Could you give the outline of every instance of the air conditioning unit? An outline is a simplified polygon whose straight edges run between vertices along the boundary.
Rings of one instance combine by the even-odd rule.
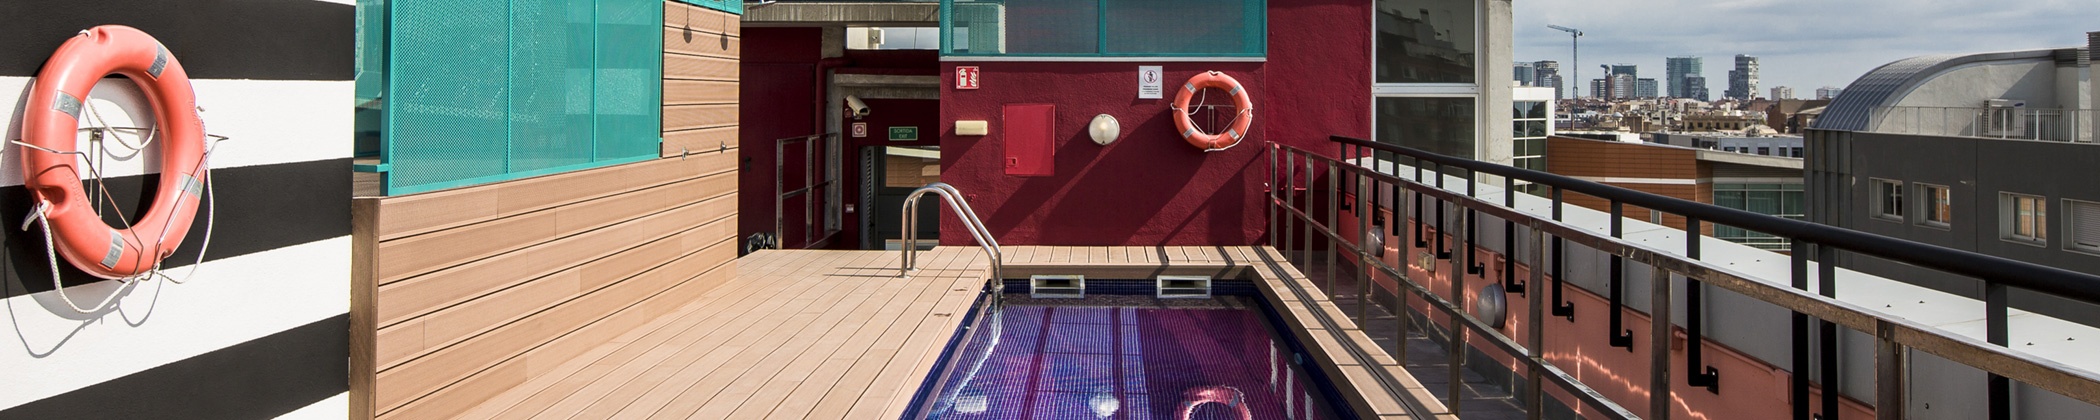
[[[2026,101],[2014,99],[1991,99],[1986,101],[1982,117],[1982,136],[1999,137],[2026,137],[2026,126],[2027,116],[2025,111]]]

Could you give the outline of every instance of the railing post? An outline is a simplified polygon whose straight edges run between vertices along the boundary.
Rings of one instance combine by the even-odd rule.
[[[1372,245],[1369,237],[1374,233],[1370,223],[1374,209],[1367,194],[1366,184],[1370,181],[1370,177],[1361,175],[1354,167],[1350,171],[1355,182],[1356,197],[1355,204],[1356,214],[1359,222],[1356,231],[1356,246],[1350,247],[1356,251],[1356,267],[1358,288],[1357,313],[1360,328],[1370,323],[1368,311],[1369,303],[1372,297],[1371,280],[1370,274],[1373,255],[1367,248]]]
[[[2007,347],[2009,343],[2008,308],[2008,287],[2002,283],[1985,281],[1986,334],[1988,343],[2002,347]],[[2009,378],[1991,372],[1988,377],[1988,390],[1989,420],[2005,420],[2010,418],[2010,390],[2011,386]]]
[[[1624,257],[1615,253],[1610,257],[1608,295],[1611,307],[1608,315],[1610,329],[1609,346],[1625,348],[1629,352],[1634,352],[1633,333],[1630,328],[1625,328],[1623,321],[1625,307],[1623,298],[1624,286]],[[1623,238],[1623,203],[1614,200],[1610,204],[1610,233],[1613,238]]]
[[[1328,295],[1330,299],[1339,295],[1334,286],[1337,265],[1336,258],[1342,245],[1339,240],[1344,236],[1339,234],[1340,197],[1343,193],[1337,164],[1331,160],[1326,164],[1329,181],[1326,191],[1328,205],[1326,209],[1327,219],[1324,226],[1333,235],[1323,235],[1323,239],[1327,244],[1329,249],[1325,253],[1326,257],[1325,282],[1323,288]]]
[[[1466,315],[1460,311],[1448,314],[1450,321],[1447,348],[1447,362],[1449,370],[1449,391],[1450,401],[1447,405],[1451,413],[1459,413],[1463,392],[1463,374],[1464,338],[1467,332],[1461,318]],[[1462,262],[1456,258],[1450,258],[1451,271],[1447,275],[1449,285],[1450,301],[1464,311],[1465,274],[1461,266]],[[1451,218],[1460,220],[1440,220],[1440,222],[1448,222],[1460,224],[1463,230],[1463,217],[1454,212],[1450,212]],[[1440,216],[1444,214],[1443,209],[1456,204],[1452,202],[1446,201],[1439,204]],[[1443,232],[1441,228],[1437,238],[1442,239]]]
[[[1302,256],[1301,263],[1302,267],[1311,267],[1313,260],[1313,248],[1314,238],[1318,232],[1313,225],[1318,222],[1310,208],[1316,206],[1313,188],[1316,184],[1316,173],[1312,154],[1304,153],[1305,174],[1307,195],[1304,212],[1307,216],[1304,221],[1305,226],[1301,250]]]
[[[1395,360],[1403,364],[1407,359],[1407,343],[1411,319],[1409,311],[1412,292],[1408,285],[1417,283],[1412,279],[1412,257],[1413,247],[1396,232],[1393,239],[1398,243],[1396,256],[1397,272],[1395,279],[1396,304],[1392,309],[1396,318]],[[1402,191],[1406,183],[1395,183],[1395,209],[1392,221],[1396,227],[1403,225],[1404,207],[1418,201],[1413,194],[1407,194]],[[1395,172],[1397,178],[1397,162]]]
[[[1812,369],[1810,359],[1810,318],[1805,314],[1794,310],[1791,315],[1792,334],[1791,339],[1792,357],[1789,400],[1792,405],[1793,418],[1797,420],[1809,420],[1811,415],[1809,373]],[[1814,245],[1795,240],[1791,256],[1791,285],[1798,290],[1808,291],[1808,256]]]
[[[1669,370],[1670,360],[1670,343],[1672,339],[1672,324],[1670,320],[1671,290],[1670,272],[1659,267],[1654,267],[1651,276],[1651,302],[1649,313],[1651,319],[1650,344],[1650,403],[1648,419],[1665,420],[1669,418],[1672,405],[1672,394]]]
[[[1905,418],[1904,401],[1906,375],[1905,348],[1894,340],[1894,327],[1888,320],[1877,320],[1876,325],[1877,350],[1876,365],[1876,418],[1880,420],[1901,420]]]
[[[1297,166],[1293,158],[1294,153],[1289,150],[1283,150],[1281,154],[1283,175],[1283,179],[1278,189],[1283,198],[1283,206],[1288,209],[1296,209],[1296,170]],[[1277,210],[1288,217],[1279,216],[1283,225],[1283,237],[1278,247],[1287,261],[1290,260],[1290,248],[1295,242],[1297,229],[1293,225],[1301,222],[1295,214]]]
[[[1563,296],[1564,285],[1563,266],[1565,240],[1555,235],[1552,242],[1551,280],[1553,308],[1551,313],[1555,316],[1561,316],[1572,322],[1574,318],[1575,308],[1571,301],[1566,301]],[[1557,222],[1563,220],[1563,190],[1559,187],[1554,185],[1551,189],[1551,213],[1553,220]]]
[[[1542,418],[1545,406],[1543,398],[1542,384],[1544,373],[1540,367],[1544,365],[1544,306],[1542,293],[1528,293],[1526,296],[1528,303],[1526,355],[1529,359],[1526,386],[1524,390],[1527,404],[1527,418],[1533,420]],[[1545,242],[1540,223],[1534,219],[1530,224],[1529,284],[1538,284],[1543,276],[1541,268],[1545,262]]]
[[[1688,275],[1685,278],[1687,301],[1687,371],[1686,375],[1688,385],[1705,388],[1710,392],[1718,394],[1719,383],[1717,370],[1712,366],[1706,364],[1703,355],[1703,294],[1705,286],[1700,280]],[[1695,263],[1701,259],[1701,221],[1697,216],[1686,215],[1687,257]]]
[[[1840,361],[1837,346],[1838,336],[1838,325],[1828,320],[1821,320],[1820,325],[1819,357],[1822,362],[1818,379],[1822,383],[1821,406],[1824,420],[1836,420],[1842,417],[1841,395],[1842,391],[1838,379]],[[1823,297],[1834,299],[1836,294],[1836,277],[1835,272],[1837,248],[1820,244],[1816,247],[1819,279],[1818,290]]]
[[[1269,166],[1266,198],[1264,204],[1268,214],[1268,226],[1266,242],[1277,248],[1281,248],[1278,241],[1279,226],[1278,211],[1276,207],[1277,192],[1279,188],[1277,158],[1280,148],[1277,143],[1269,143],[1265,149],[1267,160]]]

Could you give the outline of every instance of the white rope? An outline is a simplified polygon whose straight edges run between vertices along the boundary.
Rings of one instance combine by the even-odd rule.
[[[83,314],[92,314],[101,310],[109,305],[132,283],[123,279],[118,280],[122,286],[118,290],[114,290],[100,302],[93,306],[93,310],[83,308],[73,301],[65,292],[61,279],[54,243],[45,213],[50,206],[48,202],[39,201],[39,206],[34,211],[36,217],[44,232],[44,240],[47,250],[47,260],[50,270],[54,294],[58,295],[71,309]]]
[[[200,162],[200,169],[203,173],[204,191],[204,200],[199,205],[209,205],[206,209],[206,231],[200,245],[196,260],[190,265],[190,269],[179,279],[166,275],[162,269],[162,263],[156,263],[151,275],[157,276],[175,284],[185,284],[196,273],[205,257],[210,245],[215,226],[215,215],[216,203],[210,164],[210,159],[220,141],[227,138],[218,136],[213,136],[212,140]],[[166,227],[161,237],[164,242]],[[157,241],[156,249],[162,244]]]

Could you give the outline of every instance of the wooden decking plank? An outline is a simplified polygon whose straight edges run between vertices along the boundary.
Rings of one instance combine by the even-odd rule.
[[[809,347],[822,340],[829,331],[843,323],[839,318],[845,317],[874,295],[870,293],[859,293],[865,288],[857,287],[873,281],[885,283],[885,288],[894,285],[900,286],[911,281],[907,278],[870,278],[857,276],[881,276],[876,268],[847,269],[832,274],[831,282],[846,287],[842,290],[833,288],[832,294],[847,299],[832,303],[813,306],[824,310],[815,314],[814,320],[803,322],[790,321],[782,324],[783,332],[788,334],[786,343],[766,346],[771,350],[754,362],[742,363],[732,359],[732,365],[746,366],[745,370],[726,382],[718,389],[702,389],[714,392],[714,398],[707,400],[690,418],[720,418],[727,412],[740,406],[752,392],[772,379],[786,361],[798,356]],[[761,355],[754,352],[742,355],[747,360]],[[802,315],[812,314],[805,311]]]
[[[903,406],[908,404],[912,392],[918,387],[905,385],[919,383],[911,379],[925,377],[940,350],[939,344],[950,339],[959,326],[961,315],[955,308],[966,307],[972,295],[951,291],[942,295],[933,308],[937,311],[949,311],[953,316],[924,318],[898,350],[899,357],[895,358],[877,375],[846,418],[873,418],[882,417],[893,418],[901,415]]]
[[[760,307],[737,314],[726,323],[703,330],[689,330],[680,336],[691,339],[674,346],[677,350],[673,357],[653,363],[631,365],[630,371],[659,371],[676,372],[629,386],[624,385],[593,401],[578,413],[582,417],[608,417],[650,394],[662,392],[685,394],[684,388],[659,389],[674,378],[698,375],[713,375],[720,366],[734,366],[731,359],[769,347],[759,338],[779,334],[785,330],[767,327],[783,324],[792,325],[797,322],[808,322],[815,314],[797,314],[805,307],[797,304],[799,297],[808,295],[829,296],[829,292],[838,282],[822,282],[823,275],[842,263],[848,265],[870,263],[879,259],[879,252],[860,252],[849,260],[817,260],[807,269],[787,273],[773,272],[753,280],[800,285],[815,284],[808,288],[782,288],[770,295],[753,297]],[[817,303],[822,301],[804,301],[804,305]],[[645,404],[654,404],[654,398]]]
[[[883,332],[869,348],[852,361],[852,365],[829,391],[823,395],[811,409],[807,418],[845,418],[880,371],[898,353],[898,349],[916,327],[916,322],[895,322]],[[895,319],[901,321],[924,319],[933,311],[932,305],[917,304],[929,296],[937,296],[946,291],[936,288],[930,288],[914,299],[912,304]]]
[[[692,345],[688,342],[659,344],[648,355],[625,363],[620,371],[616,371],[611,377],[632,377],[632,380],[604,387],[612,389],[588,402],[580,411],[565,417],[588,418],[609,418],[670,377],[673,371],[658,366],[677,363],[669,361],[675,356],[690,353],[685,350],[705,347]],[[710,330],[742,330],[746,333],[763,330],[762,320],[797,311],[807,306],[797,305],[795,300],[787,300],[785,304],[767,312],[752,311],[734,321],[736,326],[725,326]],[[811,268],[797,271],[810,274],[801,277],[809,280],[776,282],[802,284],[817,282],[821,285],[837,286],[832,282],[817,281],[830,268],[821,261],[812,261]],[[805,290],[796,296],[817,295],[814,305],[821,306],[833,296],[826,287],[821,286]],[[796,325],[795,320],[802,315],[788,317],[788,325]],[[745,346],[744,349],[767,348],[758,346]],[[874,256],[868,255],[861,259],[872,260]],[[785,287],[784,292],[798,289]],[[780,302],[776,295],[772,302]],[[775,330],[766,334],[778,334]],[[691,336],[683,333],[679,337]],[[737,346],[733,341],[729,346]],[[709,331],[713,334],[721,331]]]
[[[814,370],[815,365],[844,343],[851,334],[867,321],[866,317],[901,291],[923,292],[924,288],[937,285],[936,282],[921,281],[915,278],[870,279],[883,283],[876,293],[865,296],[860,302],[850,307],[839,305],[848,310],[835,312],[840,318],[855,317],[849,321],[821,318],[795,340],[758,363],[754,369],[694,414],[695,418],[754,418],[767,414]]]
[[[884,332],[892,327],[913,304],[919,294],[928,293],[940,283],[934,282],[919,282],[920,288],[910,294],[897,294],[886,300],[881,307],[862,324],[835,350],[827,354],[805,354],[805,358],[816,356],[814,369],[766,415],[770,418],[807,418],[818,401],[837,386],[845,387],[841,380],[845,372],[866,355],[867,351]]]
[[[633,343],[648,340],[653,336],[672,337],[679,329],[667,329],[662,325],[678,321],[698,322],[703,317],[685,318],[666,317],[658,321],[657,328],[632,332],[609,342],[602,347],[608,350],[591,357],[580,357],[564,364],[567,370],[580,371],[582,366],[603,364],[608,357],[621,357],[630,353],[621,353]],[[493,399],[492,402],[511,399],[517,402],[503,405],[510,406],[497,411],[496,415],[503,417],[523,417],[536,413],[574,393],[574,389],[564,392],[525,392],[523,397]],[[782,255],[778,257],[760,256],[748,258],[752,264],[740,264],[738,270],[775,268],[792,269],[794,264],[807,264],[807,261]],[[729,298],[736,303],[747,299],[735,299],[767,288],[741,288],[719,287],[704,294],[696,303],[708,302],[707,294]],[[574,388],[580,388],[603,375],[570,376],[555,374],[544,375],[539,387],[548,387],[564,382],[581,382]],[[535,386],[529,383],[520,390],[528,390]],[[509,394],[520,394],[519,390],[514,390]],[[484,406],[494,406],[485,402]]]

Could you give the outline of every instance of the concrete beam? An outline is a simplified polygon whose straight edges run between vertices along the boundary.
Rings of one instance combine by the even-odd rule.
[[[931,2],[865,3],[820,3],[782,3],[769,4],[749,9],[743,17],[744,26],[803,27],[815,26],[900,27],[935,27],[939,25],[939,4]]]

